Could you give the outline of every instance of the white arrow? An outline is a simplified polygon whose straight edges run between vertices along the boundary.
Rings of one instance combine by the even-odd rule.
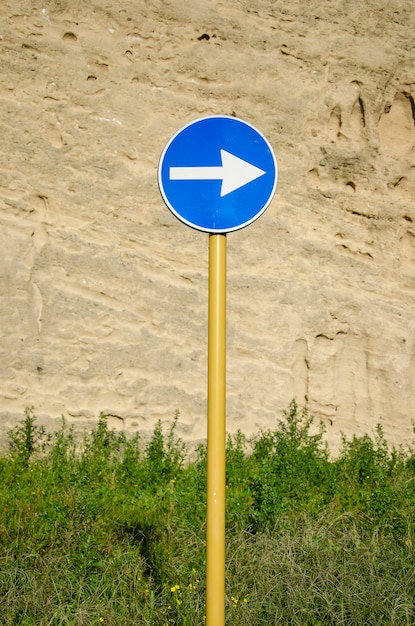
[[[265,174],[266,172],[242,159],[222,149],[220,150],[222,166],[192,166],[170,167],[169,172],[170,180],[222,180],[221,191],[220,196],[222,197],[249,183]]]

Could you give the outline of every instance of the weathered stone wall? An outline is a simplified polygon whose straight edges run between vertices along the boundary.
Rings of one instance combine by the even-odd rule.
[[[180,410],[179,434],[189,441],[206,437],[206,387],[208,236],[181,225],[164,206],[157,189],[156,168],[164,144],[182,125],[206,114],[236,115],[258,127],[273,145],[281,169],[277,194],[265,214],[251,227],[228,236],[228,430],[252,433],[274,424],[293,396],[326,423],[328,440],[335,445],[341,433],[371,433],[380,422],[389,440],[399,444],[411,439],[415,402],[415,89],[413,40],[415,11],[410,2],[316,2],[181,0],[44,1],[4,0],[0,7],[0,122],[2,149],[0,156],[0,353],[0,432],[4,433],[32,404],[42,423],[58,425],[61,414],[80,427],[104,410],[112,427],[151,431],[157,418],[167,421]]]

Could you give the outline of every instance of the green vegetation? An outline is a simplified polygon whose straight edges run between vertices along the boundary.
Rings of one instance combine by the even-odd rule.
[[[51,436],[38,424],[31,408],[21,423],[9,433],[10,453],[0,459],[0,622],[2,626],[107,625],[187,626],[204,624],[206,448],[202,446],[191,456],[175,434],[177,415],[166,434],[158,423],[148,444],[109,429],[103,414],[95,428],[76,446],[73,431],[65,426]],[[344,439],[340,455],[333,460],[323,442],[323,430],[311,435],[312,418],[292,401],[281,424],[249,441],[240,433],[227,440],[227,571],[226,624],[237,626],[304,625],[406,625],[415,624],[415,446],[389,450],[380,427],[374,440],[366,436]]]

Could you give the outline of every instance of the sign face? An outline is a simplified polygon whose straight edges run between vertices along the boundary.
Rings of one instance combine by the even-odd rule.
[[[179,220],[196,229],[210,233],[225,233],[243,228],[258,218],[265,210],[271,201],[276,189],[278,174],[277,163],[271,146],[262,134],[251,125],[234,117],[222,116],[213,116],[199,119],[183,127],[170,139],[161,156],[158,171],[159,188],[166,205]]]

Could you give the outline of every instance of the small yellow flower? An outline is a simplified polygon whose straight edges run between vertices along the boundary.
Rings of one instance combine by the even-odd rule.
[[[104,618],[100,617],[98,621],[101,623],[105,622],[104,621]]]

